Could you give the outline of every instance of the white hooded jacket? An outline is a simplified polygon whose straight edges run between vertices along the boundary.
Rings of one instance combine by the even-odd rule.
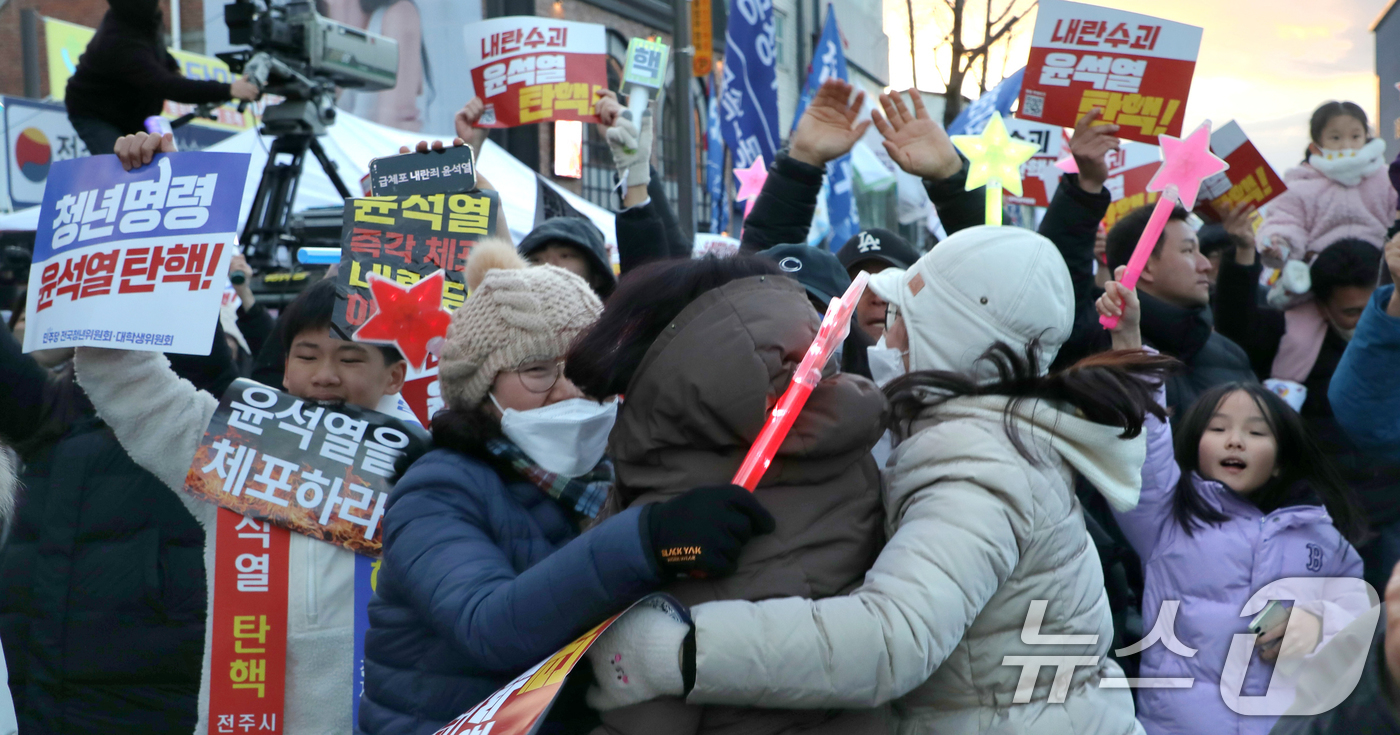
[[[695,607],[697,677],[689,702],[801,708],[870,707],[893,700],[902,733],[1033,733],[1119,735],[1140,732],[1128,690],[1100,687],[1100,681],[1123,676],[1108,656],[1113,630],[1100,564],[1073,489],[1075,472],[1085,475],[1119,508],[1135,505],[1144,453],[1143,439],[1121,440],[1118,429],[1088,421],[1066,406],[1027,400],[1008,413],[1006,397],[958,397],[923,411],[896,449],[885,475],[884,502],[891,537],[860,588],[848,596],[815,601],[791,598],[759,602],[723,601]],[[1041,365],[1048,365],[1073,324],[1073,295],[1067,269],[1051,242],[1027,230],[978,227],[951,236],[904,273],[877,280],[877,293],[898,308],[910,335],[910,370],[951,370],[989,382],[996,376],[976,360],[995,340],[1019,347],[1038,337],[1043,342]],[[1074,656],[1073,674],[1056,684],[1056,668],[1048,665],[1018,697],[1022,656]],[[1024,459],[1007,434],[1008,422],[1036,461]],[[1067,636],[1052,643],[1036,636]]]

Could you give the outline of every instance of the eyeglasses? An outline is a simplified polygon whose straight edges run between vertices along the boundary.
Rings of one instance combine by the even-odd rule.
[[[520,364],[512,372],[516,374],[522,386],[531,393],[541,394],[550,392],[557,382],[563,371],[564,361],[548,360],[532,360]]]
[[[899,312],[895,304],[889,303],[886,308],[885,323],[885,328],[886,332],[892,331],[894,323],[898,317]]]

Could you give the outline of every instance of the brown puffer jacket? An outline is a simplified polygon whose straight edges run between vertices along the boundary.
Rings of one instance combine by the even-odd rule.
[[[729,483],[817,332],[819,321],[802,287],[786,277],[758,276],[732,282],[696,298],[649,349],[630,385],[609,442],[619,484],[607,504],[613,510],[669,499],[699,485]],[[884,542],[879,470],[869,451],[882,434],[888,408],[883,395],[869,379],[839,372],[831,361],[757,489],[757,497],[778,521],[775,533],[753,539],[745,546],[736,574],[719,580],[678,580],[664,589],[688,605],[718,600],[759,600],[783,597],[825,598],[857,588]],[[677,700],[659,700],[605,713],[602,732],[631,734],[722,733],[873,733],[886,731],[884,713],[687,706]]]

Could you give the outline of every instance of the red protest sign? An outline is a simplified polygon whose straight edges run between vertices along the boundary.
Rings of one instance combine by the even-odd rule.
[[[1070,155],[1069,138],[1063,127],[1011,118],[1004,121],[1010,136],[1036,145],[1040,148],[1028,161],[1021,166],[1022,196],[1016,196],[1009,193],[1004,194],[1005,202],[1013,204],[1047,207],[1052,199],[1062,173],[1055,165],[1056,161]]]
[[[551,120],[570,120],[597,122],[594,104],[598,94],[607,88],[607,51],[606,28],[601,25],[543,18],[510,16],[481,21],[465,27],[466,61],[475,94],[485,102],[485,111],[477,126],[491,128],[503,128]]]
[[[644,597],[621,613],[605,621],[570,643],[548,658],[518,676],[509,683],[438,731],[436,735],[532,735],[539,730],[571,671],[582,661],[585,653],[609,626],[632,609],[644,605],[654,607],[687,624],[692,624],[688,612],[678,601],[662,592]]]
[[[1211,207],[1201,207],[1198,211],[1207,216],[1218,218],[1217,212],[1223,212],[1227,206],[1246,204],[1262,206],[1282,194],[1287,188],[1282,179],[1263,158],[1261,154],[1234,120],[1212,133],[1210,146],[1213,153],[1226,161],[1229,166],[1227,170],[1202,182],[1200,199],[1210,202]]]
[[[1161,164],[1159,147],[1133,143],[1124,143],[1120,149],[1107,153],[1106,161],[1109,171],[1109,177],[1105,182],[1105,187],[1109,190],[1112,201],[1104,217],[1105,226],[1110,228],[1124,215],[1142,206],[1154,204],[1159,197],[1159,193],[1147,191],[1147,185]]]
[[[1119,124],[1122,138],[1155,144],[1160,133],[1180,137],[1184,111],[1202,35],[1201,28],[1144,15],[1059,0],[1041,0],[1017,113],[1020,118],[1072,128],[1081,116],[1096,106],[1103,110],[1103,122]]]
[[[210,660],[209,733],[284,732],[283,714],[286,668],[289,532],[271,523],[221,508],[217,511],[215,572],[209,583],[214,585],[214,597],[209,614],[213,617]]]

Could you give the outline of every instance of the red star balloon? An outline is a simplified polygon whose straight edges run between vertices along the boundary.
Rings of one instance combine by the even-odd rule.
[[[440,345],[450,323],[451,313],[441,307],[445,280],[443,271],[439,270],[406,288],[373,272],[368,277],[375,313],[352,335],[355,341],[393,345],[401,352],[412,367],[421,369],[433,344]]]

